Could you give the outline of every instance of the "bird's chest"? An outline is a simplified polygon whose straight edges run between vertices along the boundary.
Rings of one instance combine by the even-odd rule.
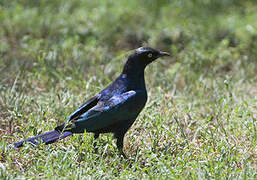
[[[131,102],[128,108],[129,112],[135,114],[139,114],[144,107],[147,101],[147,93],[145,92],[141,93],[138,93],[137,97],[136,95],[135,97],[132,102],[132,104]]]

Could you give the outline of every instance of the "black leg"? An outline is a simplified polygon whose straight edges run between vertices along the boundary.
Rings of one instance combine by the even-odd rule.
[[[95,133],[94,136],[95,140],[96,139],[99,137],[99,133]]]
[[[124,152],[123,149],[123,145],[124,135],[126,134],[124,134],[117,136],[116,134],[117,142],[117,146],[120,153],[124,158],[128,158],[127,157]]]
[[[97,142],[95,141],[94,144],[93,144],[95,151],[96,154],[98,150],[98,147],[95,146],[97,146]],[[95,140],[99,137],[99,133],[95,133],[94,136],[94,138]]]

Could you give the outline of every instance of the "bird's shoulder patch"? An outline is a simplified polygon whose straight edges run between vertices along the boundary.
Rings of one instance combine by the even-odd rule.
[[[110,107],[113,107],[117,105],[122,104],[126,102],[131,98],[136,95],[136,92],[132,90],[127,92],[126,92],[119,95],[116,95],[110,98],[108,101],[104,102],[104,105],[106,105]]]

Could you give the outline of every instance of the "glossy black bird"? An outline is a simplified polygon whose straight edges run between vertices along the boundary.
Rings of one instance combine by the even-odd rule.
[[[60,126],[56,127],[54,131],[47,132],[38,136],[25,140],[37,146],[40,142],[47,144],[53,143],[59,139],[62,139],[75,133],[82,133],[86,130],[88,132],[93,132],[95,138],[98,138],[100,133],[113,133],[117,140],[117,146],[121,153],[125,156],[123,152],[123,139],[125,134],[134,122],[146,103],[147,99],[147,93],[145,85],[144,72],[146,66],[158,58],[169,55],[168,53],[159,51],[148,47],[143,47],[136,49],[134,53],[130,55],[126,63],[120,76],[111,84],[98,94],[87,101],[83,104],[70,115],[67,122]],[[15,147],[20,147],[25,141],[15,142]]]

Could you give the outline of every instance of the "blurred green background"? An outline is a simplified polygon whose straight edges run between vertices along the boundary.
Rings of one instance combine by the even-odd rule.
[[[256,120],[257,98],[257,0],[224,0],[220,1],[210,0],[159,0],[102,1],[26,0],[0,0],[0,147],[0,178],[43,178],[50,179],[59,177],[72,178],[150,178],[216,178],[257,178],[257,148],[257,124]],[[132,50],[141,46],[148,46],[172,53],[172,57],[168,59],[161,59],[149,66],[146,71],[146,84],[150,97],[147,105],[131,130],[127,133],[125,151],[132,158],[128,160],[122,159],[116,150],[115,142],[109,134],[100,137],[99,152],[95,154],[92,144],[94,140],[91,134],[78,135],[55,145],[31,149],[29,145],[20,150],[9,149],[7,145],[12,142],[53,129],[58,123],[63,122],[70,113],[85,100],[94,95],[111,82],[118,76],[127,57]]]

